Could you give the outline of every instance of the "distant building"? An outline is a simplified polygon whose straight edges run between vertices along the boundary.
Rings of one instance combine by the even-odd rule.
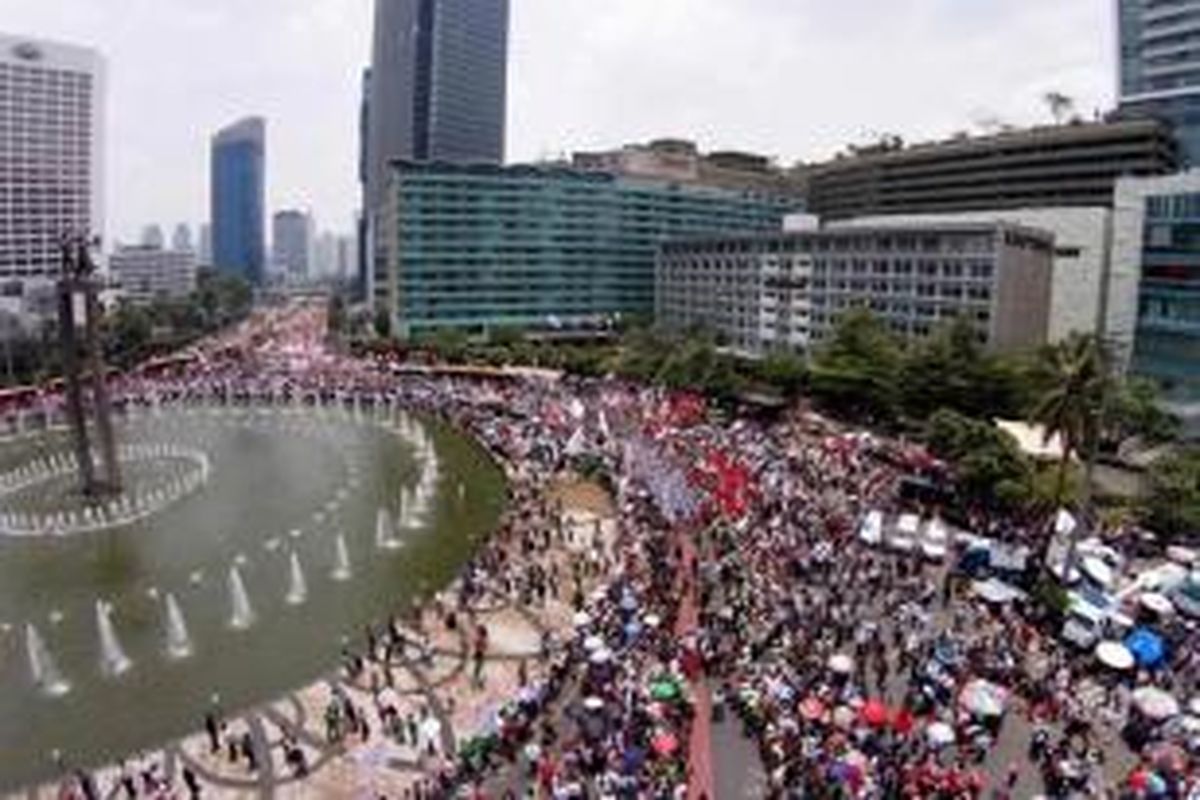
[[[1119,102],[1122,116],[1153,116],[1170,124],[1178,144],[1182,163],[1194,167],[1200,167],[1200,12],[1194,0],[1117,0],[1119,51]]]
[[[760,155],[730,151],[702,154],[692,141],[674,139],[659,139],[646,144],[633,144],[611,151],[579,152],[572,155],[571,164],[574,168],[586,171],[610,172],[625,177],[636,177],[739,190],[748,190],[786,196],[800,196],[801,190],[788,173],[774,165],[769,158]]]
[[[285,274],[290,280],[305,280],[309,278],[313,251],[313,224],[310,214],[295,210],[284,210],[276,213],[273,217],[272,235],[273,249],[273,262],[277,270]]]
[[[1110,304],[1108,328],[1123,333],[1121,341],[1132,341],[1132,371],[1159,380],[1170,399],[1191,407],[1190,414],[1200,423],[1200,169],[1162,178],[1126,179],[1118,182],[1114,224],[1113,257],[1114,270],[1126,289],[1121,295],[1123,302]]]
[[[332,275],[340,280],[345,280],[351,277],[355,273],[358,257],[355,237],[347,236],[338,236],[336,243],[336,255],[335,264]]]
[[[1103,330],[1102,317],[1112,292],[1126,288],[1121,284],[1112,285],[1108,262],[1108,240],[1113,211],[1109,208],[1064,207],[979,211],[943,214],[873,216],[830,222],[829,229],[866,228],[908,228],[951,223],[1008,223],[1046,231],[1054,236],[1053,273],[1048,338],[1050,342],[1060,341],[1072,333],[1096,333]]]
[[[60,270],[60,240],[65,233],[103,236],[105,66],[102,58],[94,49],[0,33],[0,288],[7,304],[22,311],[22,296],[47,292]]]
[[[379,205],[385,198],[391,159],[461,163],[502,163],[505,144],[509,0],[376,0],[371,68],[364,75],[360,126],[364,134],[360,171],[363,184],[364,242],[374,240]],[[371,274],[361,276],[369,284]]]
[[[192,234],[191,227],[186,223],[179,223],[174,230],[172,237],[172,249],[176,251],[195,251],[192,239]]]
[[[550,329],[601,326],[623,314],[652,313],[654,305],[654,263],[657,246],[669,237],[689,234],[775,230],[794,203],[756,193],[633,179],[547,166],[475,166],[398,162],[389,201],[382,215],[376,306],[392,314],[399,334],[411,335],[446,327],[480,332],[499,325]]]
[[[311,272],[314,277],[327,277],[333,275],[336,271],[337,249],[338,237],[330,231],[324,231],[316,239],[313,250],[313,263]]]
[[[161,226],[157,224],[151,224],[143,227],[139,240],[139,244],[145,247],[161,249],[165,247],[165,238]]]
[[[123,298],[137,304],[148,303],[160,298],[175,299],[185,297],[196,289],[196,272],[195,253],[190,250],[165,250],[160,247],[140,245],[120,248],[109,256],[110,272]]]
[[[698,325],[716,334],[734,350],[757,356],[776,350],[807,352],[828,337],[840,316],[857,307],[870,310],[900,336],[923,338],[958,316],[970,320],[987,348],[1001,352],[1045,343],[1049,327],[1053,240],[1049,233],[1004,223],[946,223],[882,229],[820,230],[672,239],[661,246],[656,273],[656,319],[661,325],[682,330]]]
[[[264,206],[265,190],[265,120],[251,116],[220,131],[213,139],[211,159],[211,190],[212,261],[217,268],[240,275],[253,285],[262,285],[265,274]]]
[[[211,226],[207,223],[203,223],[200,228],[200,232],[198,254],[198,263],[205,266],[211,266],[213,262],[212,255],[212,237]]]
[[[808,208],[814,213],[829,219],[888,214],[939,213],[1036,207],[1112,207],[1114,182],[1122,176],[1154,176],[1175,171],[1177,159],[1170,127],[1152,119],[1044,127],[902,147],[873,147],[808,168]]]

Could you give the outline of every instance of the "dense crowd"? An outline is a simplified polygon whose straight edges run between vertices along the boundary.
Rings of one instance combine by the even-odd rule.
[[[1177,616],[1153,620],[1168,646],[1159,662],[1117,672],[1062,643],[1028,594],[992,599],[951,565],[864,545],[856,534],[867,512],[938,514],[937,508],[903,496],[899,488],[917,451],[907,444],[849,431],[809,414],[713,421],[700,399],[610,381],[401,372],[394,363],[332,357],[292,329],[254,345],[118,385],[118,402],[243,402],[253,400],[395,406],[440,416],[483,442],[509,472],[511,501],[499,530],[474,556],[451,588],[408,625],[386,620],[343,654],[346,672],[374,688],[374,709],[362,709],[345,695],[333,694],[326,719],[330,739],[385,733],[426,753],[428,779],[411,790],[412,797],[511,797],[523,789],[546,798],[685,798],[696,775],[691,746],[701,696],[711,691],[714,718],[732,714],[756,744],[771,797],[1017,797],[1043,791],[1051,797],[1196,797],[1200,792],[1191,748],[1200,723],[1179,709],[1163,716],[1139,707],[1149,688],[1187,698],[1200,671],[1193,625]],[[543,639],[539,667],[485,729],[448,743],[430,709],[417,716],[397,714],[388,663],[396,656],[428,657],[428,646],[411,630],[464,624],[463,610],[497,597],[533,606],[550,597],[569,602],[576,613],[571,631]],[[548,481],[571,466],[606,478],[618,507],[615,532],[569,543],[587,553],[567,566],[552,556],[578,534],[546,498]],[[970,519],[977,532],[1035,548],[1044,527],[976,512]],[[484,681],[487,630],[467,631],[476,680]]]

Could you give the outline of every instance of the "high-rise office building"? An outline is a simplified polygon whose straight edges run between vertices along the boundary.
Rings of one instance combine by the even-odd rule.
[[[282,210],[273,215],[272,240],[273,266],[289,278],[303,280],[309,276],[313,249],[313,225],[311,215],[297,210]]]
[[[217,268],[238,274],[257,286],[263,282],[265,270],[264,213],[265,178],[265,120],[250,116],[218,132],[212,142],[211,165],[210,207],[212,231],[212,262]]]
[[[213,262],[212,259],[212,236],[211,225],[208,223],[202,223],[200,228],[198,258],[198,264],[205,266],[211,266]]]
[[[68,232],[103,235],[104,63],[97,51],[77,46],[0,34],[0,276],[10,294],[48,283],[59,271],[61,237]]]
[[[179,252],[194,252],[195,250],[192,239],[192,233],[190,225],[186,223],[179,223],[175,228],[172,237],[172,250]]]
[[[379,205],[384,200],[389,162],[395,159],[457,163],[503,162],[505,142],[509,0],[376,0],[372,62],[363,80],[361,172],[366,229],[363,240],[371,240]],[[364,260],[364,284],[368,283],[371,275]]]
[[[1154,116],[1167,122],[1174,128],[1182,160],[1190,166],[1200,166],[1200,4],[1193,0],[1117,0],[1119,51],[1119,91],[1121,112],[1128,116]]]

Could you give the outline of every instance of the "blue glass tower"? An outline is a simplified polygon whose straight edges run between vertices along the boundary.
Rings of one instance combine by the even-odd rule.
[[[1152,116],[1170,123],[1174,130],[1182,163],[1192,167],[1200,166],[1200,5],[1193,0],[1116,0],[1119,31],[1119,91],[1121,113],[1127,116]]]
[[[210,203],[213,263],[219,269],[238,274],[254,285],[261,285],[264,277],[265,249],[264,235],[265,153],[265,121],[257,116],[242,120],[218,132],[212,141]]]

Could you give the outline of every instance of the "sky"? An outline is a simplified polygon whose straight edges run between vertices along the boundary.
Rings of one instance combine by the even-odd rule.
[[[522,161],[668,136],[694,139],[705,149],[741,149],[768,154],[784,164],[825,159],[849,144],[865,142],[888,132],[918,142],[998,123],[1027,124],[1050,120],[1042,97],[1052,89],[1069,95],[1085,118],[1112,106],[1116,80],[1114,14],[1110,0],[512,0],[507,158]],[[247,114],[268,118],[268,208],[311,208],[320,227],[349,233],[357,204],[357,128],[360,74],[369,57],[371,0],[0,0],[0,25],[6,32],[69,41],[99,48],[108,60],[106,211],[109,237],[132,241],[146,224],[201,223],[207,216],[208,141],[214,130]]]

